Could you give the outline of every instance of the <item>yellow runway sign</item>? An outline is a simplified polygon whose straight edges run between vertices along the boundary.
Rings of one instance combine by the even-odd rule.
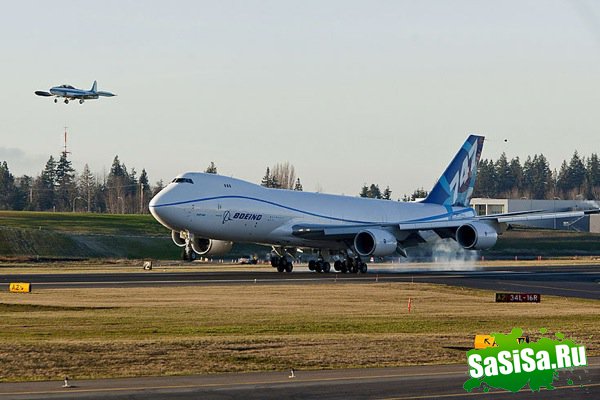
[[[29,283],[19,282],[17,283],[10,283],[9,287],[9,291],[15,293],[27,293],[31,292],[31,284]]]

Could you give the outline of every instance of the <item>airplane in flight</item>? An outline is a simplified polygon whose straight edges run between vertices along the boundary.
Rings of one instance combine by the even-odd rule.
[[[64,103],[68,104],[70,100],[79,100],[79,104],[83,104],[85,100],[97,99],[100,97],[112,97],[117,95],[110,92],[102,91],[97,91],[97,83],[95,80],[90,90],[79,89],[69,85],[61,85],[50,88],[49,92],[43,91],[35,91],[35,94],[39,96],[48,97],[55,96],[54,102],[57,103],[59,97],[64,98]]]
[[[473,191],[484,140],[482,136],[471,135],[467,139],[427,197],[419,202],[403,202],[268,188],[238,179],[213,174],[189,172],[179,175],[150,201],[150,210],[155,219],[172,231],[172,240],[184,250],[184,259],[192,261],[197,256],[212,256],[225,254],[232,248],[233,242],[251,242],[272,246],[271,265],[281,272],[292,272],[295,253],[309,248],[317,252],[317,259],[309,262],[309,269],[319,272],[329,272],[333,260],[333,268],[340,272],[367,273],[366,258],[399,254],[407,257],[406,248],[424,243],[433,232],[443,239],[452,239],[465,249],[480,250],[491,248],[509,225],[554,218],[576,218],[587,214],[598,213],[600,209],[576,211],[552,212],[542,210],[478,216],[469,204]]]

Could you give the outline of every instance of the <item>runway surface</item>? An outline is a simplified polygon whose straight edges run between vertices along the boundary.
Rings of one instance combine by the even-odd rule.
[[[208,375],[200,376],[134,378],[78,381],[70,380],[71,388],[62,388],[63,381],[45,382],[9,383],[0,384],[0,399],[84,399],[88,398],[121,399],[284,399],[292,398],[307,399],[380,399],[473,398],[514,399],[587,399],[600,398],[600,357],[588,359],[588,367],[572,371],[559,372],[559,380],[554,382],[555,389],[532,392],[528,388],[516,393],[492,389],[488,394],[479,389],[467,394],[462,385],[468,378],[466,365],[419,366],[411,367],[317,371],[295,371],[295,378],[289,378],[290,371],[258,373]],[[567,379],[572,379],[573,383],[569,384]]]
[[[574,266],[496,267],[462,270],[445,270],[443,265],[435,268],[415,268],[408,270],[401,268],[392,268],[375,264],[367,274],[344,274],[340,273],[318,274],[301,267],[294,270],[291,274],[265,270],[223,271],[218,270],[206,272],[162,272],[158,270],[139,272],[43,274],[10,274],[0,270],[0,285],[7,285],[11,282],[30,282],[35,289],[77,287],[83,288],[102,287],[186,285],[230,285],[254,283],[259,284],[313,284],[339,282],[362,284],[376,282],[421,282],[459,286],[503,292],[538,293],[545,295],[600,299],[600,265]]]

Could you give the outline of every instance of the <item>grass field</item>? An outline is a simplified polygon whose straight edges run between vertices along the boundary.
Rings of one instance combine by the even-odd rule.
[[[160,224],[150,215],[139,215],[133,214],[121,215],[109,214],[34,212],[0,211],[0,256],[60,258],[106,258],[153,259],[167,260],[180,258],[181,250],[171,240],[171,232]],[[267,252],[263,246],[236,244],[228,258],[235,258],[250,254]]]
[[[341,283],[267,285],[167,287],[152,288],[46,289],[27,294],[0,293],[0,380],[59,379],[66,375],[75,379],[124,376],[161,375],[270,370],[366,367],[465,362],[465,352],[472,347],[474,335],[479,333],[508,332],[514,327],[521,327],[535,339],[541,327],[560,332],[585,345],[589,356],[600,354],[600,338],[598,331],[600,304],[596,301],[547,297],[539,304],[496,304],[491,292],[423,284],[393,283],[350,284]],[[411,314],[407,310],[408,297],[413,301]]]

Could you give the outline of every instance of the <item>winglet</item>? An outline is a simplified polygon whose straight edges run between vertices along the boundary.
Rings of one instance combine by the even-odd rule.
[[[97,90],[97,81],[94,81],[94,82],[91,89],[89,90],[92,92],[96,92]]]
[[[483,136],[470,135],[440,178],[427,197],[423,202],[451,206],[468,207],[474,188],[477,172],[477,168],[480,158],[483,146],[484,140]]]

